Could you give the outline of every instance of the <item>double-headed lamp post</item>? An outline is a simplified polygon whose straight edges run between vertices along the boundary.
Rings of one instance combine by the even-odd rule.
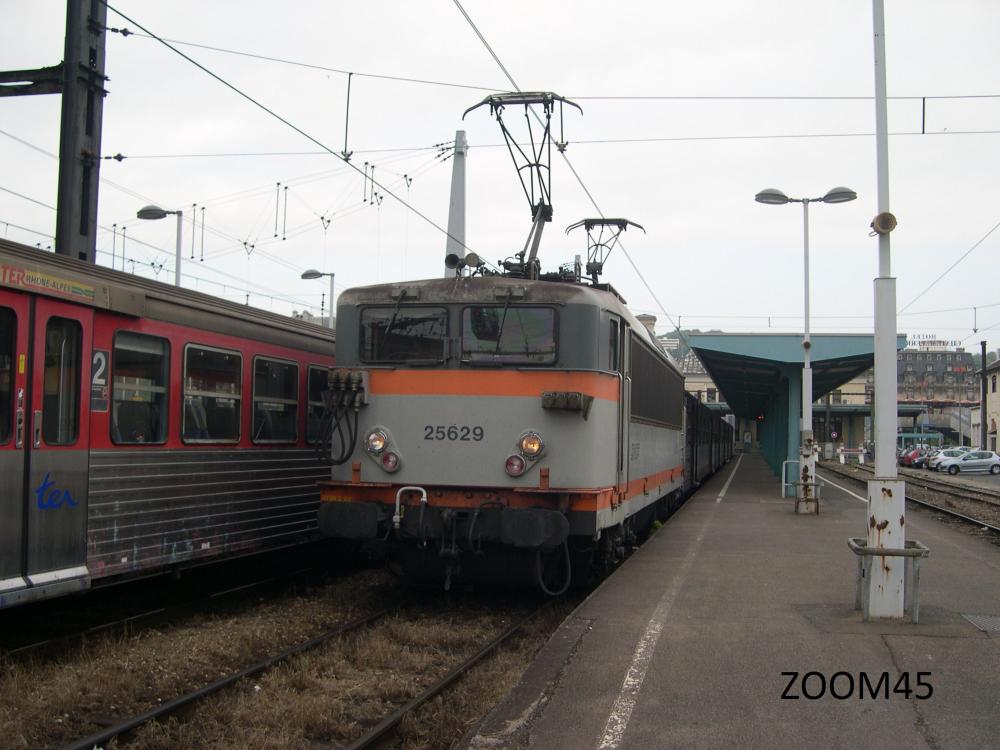
[[[157,220],[165,218],[168,215],[176,215],[177,219],[176,236],[175,271],[175,286],[181,286],[181,258],[183,213],[181,210],[171,211],[167,210],[155,205],[148,205],[137,211],[137,218],[143,220]]]
[[[773,188],[761,191],[755,197],[756,202],[773,205],[781,205],[789,203],[801,203],[803,207],[804,237],[804,332],[802,344],[803,349],[802,398],[802,414],[800,426],[801,444],[800,480],[798,484],[796,510],[805,513],[815,513],[818,509],[815,494],[815,471],[816,453],[812,429],[812,378],[810,352],[811,347],[810,334],[809,226],[808,209],[810,203],[843,203],[857,199],[857,192],[845,187],[834,187],[820,198],[790,198],[781,191]]]
[[[308,269],[301,274],[301,278],[305,280],[312,280],[327,276],[330,278],[330,286],[328,302],[329,312],[329,328],[334,329],[334,280],[335,272],[324,273],[314,269]]]

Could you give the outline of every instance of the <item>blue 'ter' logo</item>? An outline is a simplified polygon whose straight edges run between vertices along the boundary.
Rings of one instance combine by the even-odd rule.
[[[49,478],[51,473],[47,472],[42,482],[34,491],[37,507],[41,510],[56,509],[64,505],[75,508],[78,504],[73,498],[69,490],[61,490],[55,487],[55,481]]]

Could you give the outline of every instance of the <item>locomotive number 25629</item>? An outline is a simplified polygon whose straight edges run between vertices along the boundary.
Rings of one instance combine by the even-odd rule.
[[[440,425],[424,425],[424,440],[455,441],[482,441],[484,436],[484,428],[480,426],[452,425],[448,426]]]

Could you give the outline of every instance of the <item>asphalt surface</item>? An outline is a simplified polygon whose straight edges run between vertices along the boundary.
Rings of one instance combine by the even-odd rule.
[[[1000,736],[1000,632],[983,632],[962,615],[993,615],[1000,630],[1000,547],[942,524],[923,512],[907,514],[907,539],[919,539],[932,550],[922,572],[920,622],[864,621],[854,607],[856,559],[847,546],[848,536],[866,536],[866,501],[830,484],[824,488],[819,516],[794,515],[791,500],[779,498],[779,482],[757,454],[749,454],[723,468],[638,552],[564,622],[517,685],[482,723],[467,745],[473,748],[881,748],[994,748]]]

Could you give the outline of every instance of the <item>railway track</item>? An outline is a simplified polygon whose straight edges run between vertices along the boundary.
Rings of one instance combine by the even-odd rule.
[[[184,599],[174,603],[133,612],[68,632],[59,632],[37,640],[22,642],[15,641],[0,648],[5,657],[20,659],[43,654],[47,657],[53,657],[69,648],[76,646],[95,636],[123,634],[139,626],[152,627],[164,625],[181,618],[208,611],[226,602],[266,593],[278,593],[315,580],[327,571],[326,566],[311,566],[286,573],[221,589],[208,594]]]
[[[144,724],[164,720],[188,709],[195,703],[251,677],[256,676],[295,657],[317,649],[335,639],[374,626],[378,622],[401,612],[396,608],[387,608],[335,626],[317,636],[171,700],[152,709],[122,720],[103,730],[65,745],[63,750],[89,750],[117,738],[119,742]],[[469,657],[454,665],[443,675],[435,679],[417,694],[380,717],[361,722],[369,727],[363,734],[348,742],[338,742],[337,745],[355,750],[374,747],[383,742],[406,717],[457,681],[473,667],[492,654],[540,611],[542,606],[514,624],[507,627]]]
[[[914,476],[910,471],[902,474],[908,491],[905,500],[957,519],[987,529],[1000,535],[1000,494],[986,489],[981,489],[964,486],[959,487],[947,482],[927,477]],[[861,482],[866,481],[858,476],[857,471],[867,475],[874,475],[874,470],[866,466],[859,466],[848,469],[842,469],[839,464],[823,463],[820,468],[835,474]],[[917,497],[909,491],[914,486],[922,489],[927,493],[946,497],[938,501],[924,497]]]
[[[141,725],[176,714],[191,704],[223,689],[241,680],[258,674],[297,655],[313,649],[342,634],[362,627],[388,614],[388,610],[383,610],[347,623],[340,624],[320,635],[290,648],[278,654],[232,673],[224,677],[178,697],[150,710],[125,719],[104,730],[73,742],[65,746],[63,750],[90,750],[134,730]]]

